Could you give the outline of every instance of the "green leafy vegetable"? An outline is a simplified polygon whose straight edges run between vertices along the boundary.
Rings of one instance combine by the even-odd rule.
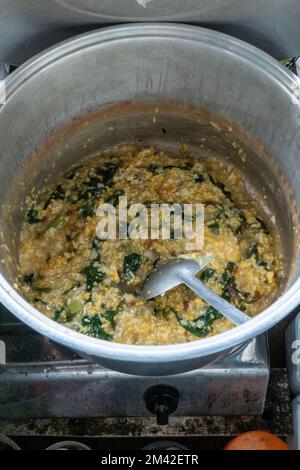
[[[96,237],[95,238],[92,243],[92,249],[96,250],[98,252],[100,249],[101,242],[102,244],[104,240],[99,239],[101,238]]]
[[[80,210],[81,215],[86,218],[86,217],[90,217],[94,215],[94,209],[91,203],[89,202],[88,202],[82,206]]]
[[[116,325],[115,321],[115,317],[117,314],[118,313],[117,310],[111,309],[109,310],[107,310],[102,314],[103,318],[104,318],[109,321],[113,329],[115,329]]]
[[[214,178],[208,173],[207,173],[209,180],[222,191],[225,196],[231,201],[232,201],[232,195],[230,191],[226,190],[226,188],[225,184],[219,181],[214,180]]]
[[[267,226],[264,221],[258,218],[257,219],[257,220],[260,224],[261,225],[261,229],[263,230],[265,234],[269,234],[270,232]]]
[[[52,193],[49,198],[46,202],[43,208],[45,210],[47,209],[53,200],[64,200],[65,196],[65,192],[61,185],[58,185],[54,191]]]
[[[226,197],[230,200],[232,200],[232,195],[230,191],[226,190],[226,189],[225,185],[222,182],[216,181],[215,180],[214,184],[221,189],[221,190]]]
[[[59,307],[55,309],[54,313],[53,320],[58,322],[60,319],[61,313],[64,311],[64,307]]]
[[[163,307],[158,305],[157,304],[154,308],[154,315],[158,316],[159,315],[165,318],[169,318],[168,317],[170,313],[174,313],[175,311],[174,309],[168,306]]]
[[[238,235],[241,233],[242,229],[246,222],[246,218],[241,210],[235,208],[230,210],[230,216],[228,222],[227,220],[227,224],[232,231],[234,235]],[[238,218],[238,223],[236,223],[236,219],[234,218]]]
[[[140,267],[142,263],[142,258],[140,254],[136,253],[132,253],[124,258],[123,267],[123,273],[125,277],[131,276],[135,274],[138,270]]]
[[[62,324],[64,324],[69,322],[73,320],[73,318],[77,315],[77,311],[76,313],[72,313],[66,306],[65,306],[55,309],[53,319],[54,320]]]
[[[86,315],[82,317],[82,321],[81,322],[86,334],[95,338],[105,340],[111,340],[113,335],[107,334],[102,325],[102,322],[100,317],[99,314],[95,314],[94,316],[90,316]]]
[[[119,203],[119,198],[125,194],[123,190],[116,190],[112,195],[107,198],[105,202],[109,204],[112,204],[115,208]]]
[[[31,286],[33,282],[35,274],[34,273],[30,273],[32,274],[26,275],[23,277],[23,281],[28,285]]]
[[[173,164],[165,165],[162,167],[161,168],[164,170],[169,170],[175,168],[185,171],[188,171],[192,169],[193,165],[191,162],[186,162],[186,163],[181,165],[177,165]],[[160,167],[157,165],[153,164],[152,164],[147,167],[147,169],[148,171],[154,174],[155,174]]]
[[[115,164],[110,162],[106,162],[100,167],[96,168],[96,173],[101,176],[102,180],[102,182],[105,186],[109,186],[112,184],[114,176],[118,170],[118,166]]]
[[[270,232],[267,226],[264,221],[259,218],[256,218],[254,223],[249,224],[250,228],[261,230],[266,234],[268,235]]]
[[[200,183],[204,182],[206,179],[204,174],[198,174],[195,179],[195,182]]]
[[[168,306],[166,307],[162,307],[156,306],[154,310],[155,315],[159,314],[167,317],[170,313],[174,313],[179,324],[190,333],[198,337],[204,337],[213,331],[213,324],[216,320],[221,318],[222,316],[216,309],[212,307],[208,307],[207,311],[201,316],[193,321],[187,321],[180,318],[177,312],[174,308]]]
[[[259,255],[258,248],[258,244],[253,244],[247,248],[246,255],[246,259],[251,259],[249,258],[254,257],[257,264],[259,261]]]
[[[84,269],[83,273],[86,274],[86,288],[87,292],[92,292],[93,289],[96,284],[98,284],[103,281],[105,277],[105,273],[102,272],[99,268],[94,265],[95,261],[94,260],[91,264]]]
[[[185,320],[180,318],[176,311],[175,314],[177,319],[180,325],[189,332],[194,335],[198,337],[204,337],[213,331],[213,323],[217,320],[221,318],[222,316],[215,308],[209,307],[206,312],[206,313],[201,316],[197,319],[192,322],[189,322]]]
[[[208,226],[213,233],[217,235],[220,233],[220,224],[218,220],[214,220],[210,222],[209,221]]]
[[[27,220],[28,224],[36,224],[41,222],[43,220],[38,217],[38,211],[33,207],[30,209],[29,209],[26,215]]]
[[[232,274],[233,271],[235,266],[235,263],[231,262],[229,262],[226,267],[224,272],[222,275],[221,279],[224,284],[224,287],[222,291],[222,296],[225,300],[230,301],[231,301],[231,296],[237,292],[239,292],[235,288],[235,278]],[[235,290],[232,289],[234,288]]]
[[[235,284],[235,279],[232,273],[235,267],[235,263],[233,262],[229,262],[226,267],[224,272],[222,276],[222,280],[226,286],[233,285]]]
[[[222,297],[226,300],[230,302],[236,301],[237,302],[244,301],[247,297],[248,294],[241,292],[237,287],[235,278],[232,274],[235,268],[236,264],[230,261],[227,265],[223,274],[222,275],[221,280],[224,285],[222,292]],[[243,308],[240,305],[239,308]]]
[[[58,322],[62,323],[66,323],[72,321],[76,316],[82,312],[84,307],[81,301],[78,299],[74,297],[65,301],[64,305],[55,309],[53,319]]]
[[[258,263],[258,265],[267,269],[268,271],[269,266],[267,262],[265,261],[260,260]]]
[[[80,191],[79,198],[85,200],[94,200],[102,194],[102,193],[105,189],[101,178],[100,178],[96,176],[92,175],[84,182],[83,182],[81,188],[80,186]],[[82,187],[83,185],[83,189],[82,191]]]
[[[200,278],[202,282],[206,282],[211,278],[212,278],[215,273],[215,269],[213,269],[207,268],[202,271],[200,275]]]
[[[186,162],[185,164],[181,165],[166,165],[162,167],[164,168],[162,169],[167,170],[175,168],[185,171],[188,171],[192,169],[193,165],[191,162]]]
[[[155,174],[158,168],[158,166],[156,165],[152,164],[148,166],[147,170],[152,173]]]

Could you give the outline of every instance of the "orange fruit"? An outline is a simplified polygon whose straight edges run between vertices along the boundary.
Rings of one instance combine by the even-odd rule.
[[[262,431],[251,431],[242,434],[229,441],[223,450],[289,450],[287,445],[284,441],[279,438],[268,432]]]

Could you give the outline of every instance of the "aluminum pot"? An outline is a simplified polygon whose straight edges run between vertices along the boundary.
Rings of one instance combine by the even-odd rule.
[[[60,44],[29,61],[6,80],[7,101],[0,109],[1,252],[0,301],[18,318],[42,334],[109,368],[132,374],[159,375],[179,373],[201,367],[268,329],[284,318],[300,303],[299,227],[298,212],[300,205],[300,131],[299,81],[274,60],[256,48],[223,34],[191,26],[150,23],[115,27],[89,33]],[[238,162],[240,154],[232,147],[232,131],[237,148],[244,147],[248,157],[241,164],[261,191],[265,191],[266,211],[275,214],[275,223],[282,245],[288,277],[284,293],[268,308],[248,323],[218,335],[185,344],[160,346],[134,346],[102,341],[82,335],[52,321],[26,302],[14,288],[14,281],[17,271],[17,251],[21,220],[24,214],[24,202],[33,185],[41,187],[45,176],[53,180],[70,165],[99,148],[130,141],[143,145],[154,144],[173,150],[182,141],[197,149],[206,140],[212,151],[223,151]],[[209,124],[217,115],[227,117],[219,124]]]

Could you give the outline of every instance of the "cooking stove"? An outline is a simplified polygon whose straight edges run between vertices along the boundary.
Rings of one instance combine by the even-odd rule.
[[[0,337],[1,341],[0,354],[0,419],[50,418],[65,417],[74,418],[132,416],[150,416],[156,413],[158,424],[168,423],[168,415],[181,416],[221,415],[225,416],[242,415],[259,415],[263,413],[269,378],[269,364],[267,340],[265,335],[254,339],[212,365],[190,372],[171,376],[157,377],[133,376],[109,370],[101,366],[82,359],[71,351],[38,334],[17,320],[2,307],[0,311]]]

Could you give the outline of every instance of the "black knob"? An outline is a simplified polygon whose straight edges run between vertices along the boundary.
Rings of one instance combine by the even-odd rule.
[[[157,425],[168,425],[169,415],[177,409],[179,398],[179,394],[178,390],[171,386],[167,385],[158,385],[150,388],[146,391],[144,395],[144,399],[146,406],[149,411],[157,416]]]

